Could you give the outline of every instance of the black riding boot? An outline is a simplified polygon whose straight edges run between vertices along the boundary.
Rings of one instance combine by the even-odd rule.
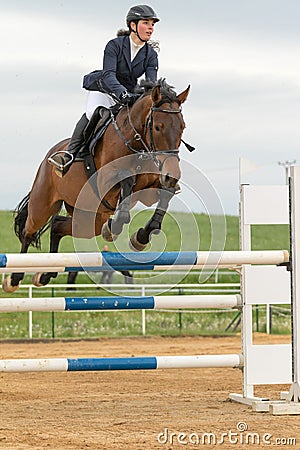
[[[83,149],[85,142],[84,131],[87,126],[89,122],[85,114],[84,113],[76,125],[71,138],[68,148],[64,151],[60,151],[55,153],[48,158],[48,162],[56,168],[56,174],[62,177],[67,171],[74,160],[79,151]]]
[[[103,127],[106,128],[107,123],[111,116],[111,114],[110,109],[109,109],[105,107],[101,106],[96,108],[84,132],[85,140],[86,142],[90,142],[90,141],[94,134],[94,132],[99,132]]]

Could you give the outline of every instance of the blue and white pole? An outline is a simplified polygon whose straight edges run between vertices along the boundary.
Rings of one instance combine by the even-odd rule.
[[[49,311],[53,312],[62,311],[89,311],[121,310],[158,309],[199,308],[237,308],[241,306],[241,297],[237,294],[230,294],[226,295],[203,295],[161,296],[147,296],[143,297],[127,296],[119,297],[115,296],[109,297],[60,297],[38,298],[0,298],[0,313],[9,312],[40,311]]]
[[[227,251],[213,252],[205,251],[167,252],[163,253],[157,252],[143,252],[135,254],[128,252],[120,253],[116,252],[94,253],[61,253],[57,254],[45,253],[17,254],[0,254],[0,273],[15,272],[44,272],[48,271],[65,272],[77,271],[122,270],[166,270],[171,268],[188,267],[191,269],[197,269],[206,266],[231,267],[245,264],[274,265],[284,263],[289,261],[289,253],[285,250],[264,250],[260,251]]]
[[[167,369],[192,368],[213,368],[220,367],[241,368],[243,365],[243,359],[242,355],[236,354],[230,354],[226,355],[209,355],[175,356],[158,356],[136,357],[110,358],[61,358],[39,359],[0,360],[0,372],[56,372],[79,371],[99,371],[122,370],[144,370]]]

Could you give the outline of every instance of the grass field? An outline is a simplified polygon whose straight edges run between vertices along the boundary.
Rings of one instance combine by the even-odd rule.
[[[141,311],[126,312],[114,312],[54,313],[33,313],[33,338],[49,338],[54,335],[61,338],[136,335],[141,335]],[[148,311],[146,315],[146,326],[147,334],[156,335],[171,335],[224,334],[227,327],[236,315],[236,310],[220,314],[219,312],[207,313],[184,312],[177,314],[166,312]],[[163,225],[164,242],[166,251],[179,250],[209,250],[211,245],[211,219],[205,214],[172,213],[166,215]],[[289,239],[288,226],[283,225],[254,226],[252,232],[252,249],[289,249]],[[0,314],[0,338],[24,338],[28,336],[28,313],[23,313]],[[10,253],[19,252],[20,244],[13,231],[13,213],[9,211],[0,211],[0,253]],[[226,239],[224,243],[224,250],[239,250],[239,221],[237,216],[226,216]],[[290,322],[287,314],[273,316],[273,332],[290,333]],[[152,212],[148,210],[137,213],[130,226],[129,234],[144,224]],[[60,251],[71,252],[78,248],[78,241],[74,241],[70,236],[62,239]],[[239,278],[235,272],[225,272],[224,276],[219,274],[219,282],[238,282]],[[191,272],[182,279],[180,283],[199,283],[199,275]],[[265,331],[265,311],[261,310],[259,314],[260,331]],[[48,251],[49,236],[47,232],[42,239],[42,251]],[[82,272],[77,279],[81,283],[91,283],[90,278]],[[65,283],[67,274],[61,274],[52,283]],[[135,273],[135,284],[145,283],[145,278]],[[199,246],[195,249],[195,226],[199,232]],[[174,279],[169,275],[165,275],[163,283],[172,283]],[[86,245],[89,252],[89,240],[80,242],[81,250]],[[114,274],[114,282],[122,282],[121,274]],[[98,248],[102,249],[104,243],[101,237],[97,239]],[[105,291],[95,291],[94,295],[107,295]],[[31,276],[27,275],[23,283],[30,283]],[[146,283],[157,282],[154,278],[148,277]],[[109,250],[115,250],[114,244],[109,244]],[[24,297],[24,291],[19,291],[18,296]],[[72,296],[72,295],[59,293],[54,295]],[[31,248],[29,252],[36,252],[36,248]],[[4,297],[8,295],[1,292],[0,296]],[[218,224],[218,218],[212,219]],[[157,250],[154,244],[151,250]],[[128,251],[125,247],[120,250]],[[221,225],[223,218],[219,219]],[[212,283],[212,278],[207,280]]]

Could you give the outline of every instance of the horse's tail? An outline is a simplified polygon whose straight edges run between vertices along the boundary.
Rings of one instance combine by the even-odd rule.
[[[22,244],[23,233],[28,215],[28,205],[30,197],[30,191],[22,200],[17,206],[14,212],[15,215],[14,220],[14,230],[16,235],[19,239]],[[43,227],[34,234],[32,238],[31,245],[39,249],[41,248],[41,237],[43,233],[47,231],[51,223],[50,219]]]
[[[28,204],[30,196],[30,193],[28,193],[17,206],[14,212],[15,216],[14,221],[14,229],[16,236],[20,239],[18,240],[22,241],[22,238],[23,232],[28,214]]]

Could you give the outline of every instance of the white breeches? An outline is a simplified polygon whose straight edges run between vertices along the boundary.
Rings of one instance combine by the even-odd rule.
[[[87,98],[86,107],[86,115],[89,121],[93,114],[93,113],[98,106],[102,106],[108,108],[109,108],[116,104],[112,97],[108,94],[96,91],[89,91]]]

